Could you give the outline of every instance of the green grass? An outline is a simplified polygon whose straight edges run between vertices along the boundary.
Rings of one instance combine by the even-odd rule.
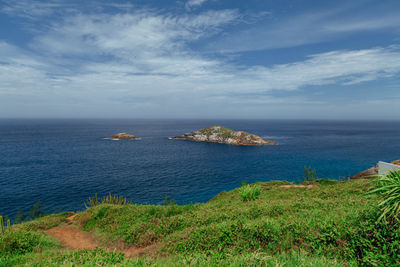
[[[101,251],[80,251],[70,252],[57,247],[57,243],[44,235],[42,231],[64,221],[67,214],[47,216],[31,222],[13,226],[10,235],[14,235],[17,243],[21,233],[32,234],[29,238],[36,241],[29,245],[31,249],[4,251],[0,255],[0,265],[29,265],[34,261],[38,266],[79,265],[96,266],[109,265],[146,265],[178,266],[187,265],[212,266],[219,265],[250,266],[341,266],[368,265],[395,265],[400,263],[400,227],[386,222],[376,223],[380,213],[377,208],[378,197],[366,193],[374,183],[366,180],[356,180],[344,182],[320,179],[315,181],[317,188],[282,188],[278,186],[289,183],[277,181],[244,186],[229,192],[222,192],[207,203],[188,205],[140,205],[134,204],[120,205],[102,204],[82,212],[76,219],[82,226],[84,230],[93,232],[103,240],[120,240],[139,247],[147,247],[147,252],[139,259],[127,259],[122,254]],[[259,192],[245,202],[242,195],[252,195],[244,192],[249,188]],[[5,241],[0,236],[0,248]]]
[[[42,253],[30,253],[22,255],[14,255],[10,254],[0,258],[0,266],[41,266],[45,267],[50,266],[141,266],[236,266],[268,266],[272,267],[281,266],[343,266],[349,266],[346,262],[324,257],[314,257],[301,252],[288,253],[271,256],[261,252],[249,253],[241,255],[230,255],[222,256],[218,255],[208,256],[201,254],[171,256],[167,258],[159,258],[155,259],[149,258],[135,258],[131,259],[125,258],[123,254],[119,252],[107,252],[101,249],[91,250],[65,251],[61,252],[48,250]]]
[[[2,259],[8,255],[22,255],[28,253],[37,252],[44,249],[60,247],[57,241],[44,234],[44,231],[49,229],[63,222],[70,213],[63,213],[56,215],[52,215],[35,220],[30,222],[14,225],[1,234],[0,235],[0,259]],[[1,263],[0,266],[4,266]]]
[[[260,194],[260,187],[257,185],[252,185],[245,183],[238,189],[238,191],[242,201],[250,201],[254,200],[258,198]]]

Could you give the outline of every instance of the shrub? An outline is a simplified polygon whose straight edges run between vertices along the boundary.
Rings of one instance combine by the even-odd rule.
[[[168,194],[163,201],[162,204],[162,205],[166,206],[171,205],[175,205],[175,201],[176,200],[172,199],[171,198]]]
[[[239,194],[243,202],[244,201],[250,201],[254,200],[258,198],[260,194],[260,189],[258,185],[251,185],[244,182],[240,188],[239,189]]]
[[[115,195],[111,195],[111,193],[110,192],[108,196],[102,198],[100,202],[98,199],[97,194],[92,198],[89,197],[89,198],[84,204],[87,209],[91,207],[93,207],[97,206],[101,204],[107,204],[122,205],[129,204],[131,203],[127,201],[127,199],[122,196]]]
[[[400,266],[400,225],[398,221],[388,222],[383,220],[379,221],[380,211],[378,208],[370,208],[361,214],[361,215],[355,223],[354,227],[350,227],[347,231],[347,246],[360,266]]]
[[[380,208],[380,215],[378,221],[382,220],[399,221],[400,209],[400,171],[395,171],[379,177],[376,181],[376,188],[368,193],[372,194],[376,194],[383,199],[378,205]]]
[[[10,220],[6,217],[4,222],[3,216],[0,215],[0,235],[1,235],[7,231],[8,228],[9,230],[10,224],[11,226]]]
[[[304,182],[312,182],[316,180],[316,170],[311,168],[311,167],[304,166],[304,178],[303,176]]]
[[[18,212],[15,217],[14,224],[17,224],[43,217],[47,215],[47,213],[45,210],[45,206],[41,205],[41,201],[37,201],[30,209],[28,213],[21,209],[18,210]],[[55,211],[55,213],[56,213],[60,211]]]
[[[46,215],[46,212],[44,211],[45,207],[41,205],[39,200],[30,210],[29,217],[30,219],[34,220],[34,219],[42,217]]]
[[[39,233],[33,232],[29,232],[18,230],[17,231],[11,230],[0,236],[0,252],[6,252],[16,254],[22,254],[40,250],[41,248],[48,247],[54,247],[57,245],[51,239],[44,235]]]

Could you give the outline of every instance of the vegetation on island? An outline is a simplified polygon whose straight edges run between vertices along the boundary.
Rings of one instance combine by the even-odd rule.
[[[162,205],[141,205],[128,203],[123,197],[110,196],[99,202],[96,197],[89,200],[87,210],[78,214],[72,222],[67,219],[72,213],[53,214],[31,221],[4,227],[0,236],[0,266],[70,266],[74,265],[97,266],[184,266],[188,265],[205,266],[225,265],[244,266],[392,266],[400,265],[400,224],[399,220],[400,190],[400,173],[392,173],[379,180],[356,180],[342,181],[319,179],[315,178],[314,170],[307,168],[307,179],[312,180],[303,183],[314,187],[292,187],[292,183],[277,181],[251,184],[243,183],[241,187],[229,192],[222,192],[207,203],[200,204],[178,205],[171,201],[167,201]],[[76,227],[92,235],[104,247],[90,250],[86,249],[72,251],[65,248],[55,239],[45,234],[50,228],[63,225]],[[107,251],[105,248],[117,243],[140,249],[140,253],[130,259],[117,250]]]
[[[210,127],[209,127],[199,130],[200,133],[208,136],[214,134],[218,134],[225,138],[234,138],[236,137],[234,133],[236,132],[232,130],[222,126],[212,126]],[[249,134],[249,136],[254,137],[251,139],[255,139],[255,135]]]
[[[277,143],[273,141],[265,140],[258,136],[246,132],[240,131],[236,131],[217,125],[198,130],[193,132],[187,133],[181,136],[176,136],[172,139],[183,139],[191,141],[220,143],[232,145],[242,145],[246,146],[253,145],[276,145]]]

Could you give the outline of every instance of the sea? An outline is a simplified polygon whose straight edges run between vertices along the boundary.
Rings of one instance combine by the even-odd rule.
[[[168,197],[179,204],[206,202],[224,190],[228,191],[240,186],[242,181],[254,182],[275,180],[302,181],[304,166],[314,168],[319,178],[344,179],[373,166],[379,161],[390,161],[400,159],[400,121],[329,121],[307,120],[164,120],[124,119],[44,119],[40,120],[2,119],[0,123],[0,214],[13,219],[19,209],[26,212],[39,200],[46,212],[80,211],[85,209],[84,202],[96,194],[101,197],[110,193],[124,196],[131,202],[145,204],[161,204]],[[278,146],[231,146],[222,144],[193,142],[168,138],[213,125],[220,125],[236,130],[243,130],[277,142]],[[120,132],[125,132],[139,136],[141,140],[110,140],[106,138]]]

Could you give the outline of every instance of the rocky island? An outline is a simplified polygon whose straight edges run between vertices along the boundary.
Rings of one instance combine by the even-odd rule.
[[[110,137],[110,139],[116,140],[125,139],[137,139],[139,138],[133,135],[129,134],[122,132],[124,133],[119,133]]]
[[[179,136],[172,137],[172,139],[180,139],[199,142],[209,142],[226,144],[233,145],[240,145],[244,146],[257,145],[276,145],[277,143],[273,141],[265,140],[260,137],[246,132],[240,131],[236,131],[220,126],[212,126],[207,128],[206,128],[192,132]]]

